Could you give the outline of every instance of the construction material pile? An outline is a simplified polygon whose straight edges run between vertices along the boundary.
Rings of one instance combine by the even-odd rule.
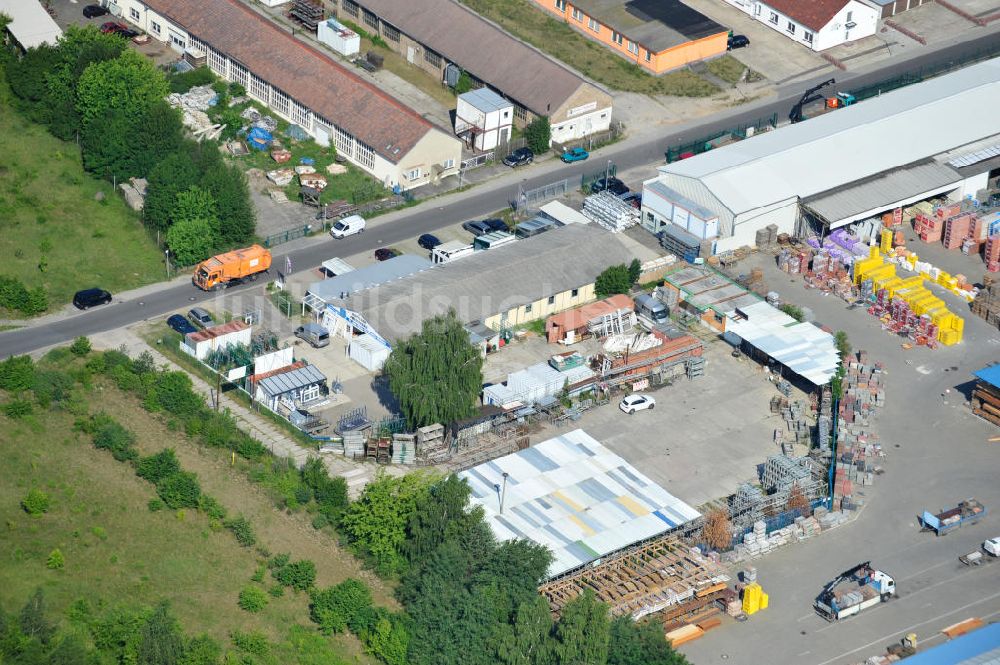
[[[755,237],[755,244],[758,249],[767,250],[774,249],[778,244],[777,238],[778,236],[778,228],[776,224],[770,224],[757,230]]]
[[[990,275],[985,275],[983,279],[983,287],[972,302],[971,309],[972,313],[982,318],[992,325],[1000,329],[1000,284]]]
[[[588,196],[584,201],[583,214],[596,223],[614,233],[618,233],[638,224],[640,219],[640,211],[608,191],[603,191],[595,195]]]
[[[992,366],[975,373],[977,380],[972,392],[971,401],[971,409],[974,414],[1000,427],[1000,368]]]
[[[774,442],[781,447],[784,454],[791,454],[791,444],[803,444],[808,445],[811,441],[811,427],[807,417],[808,404],[800,400],[791,401],[778,395],[771,398],[770,411],[775,414],[780,414],[785,424],[785,429],[775,428],[774,433]]]
[[[241,117],[249,121],[252,126],[265,130],[273,134],[277,130],[278,124],[276,119],[268,115],[262,115],[259,111],[252,107],[248,107],[241,113]]]
[[[855,485],[872,485],[876,475],[880,473],[884,452],[878,436],[871,428],[876,411],[885,405],[884,379],[886,375],[881,362],[871,362],[866,351],[860,351],[847,364],[846,373],[842,382],[843,396],[838,405],[836,468],[834,479],[834,506],[852,509],[862,504],[855,496]]]
[[[190,130],[194,138],[200,141],[205,139],[214,140],[218,139],[226,125],[213,123],[205,111],[218,102],[218,94],[209,86],[195,86],[185,93],[173,93],[167,96],[166,100],[169,105],[182,111],[182,124]]]

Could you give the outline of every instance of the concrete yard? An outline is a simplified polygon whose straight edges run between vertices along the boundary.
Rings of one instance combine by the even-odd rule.
[[[973,616],[992,621],[1000,615],[1000,565],[965,567],[956,558],[1000,532],[1000,521],[994,511],[1000,504],[1000,485],[996,482],[1000,459],[1000,446],[987,440],[998,433],[995,427],[972,415],[967,404],[972,372],[1000,358],[1000,334],[950,296],[945,302],[965,319],[965,340],[951,348],[902,350],[899,339],[882,331],[876,319],[861,310],[846,311],[844,301],[801,287],[801,279],[780,273],[771,261],[760,261],[771,289],[779,285],[784,300],[813,309],[818,321],[847,332],[854,347],[867,350],[872,359],[884,361],[887,371],[887,405],[877,416],[877,429],[888,454],[883,475],[865,493],[865,504],[856,521],[803,543],[785,547],[752,563],[758,570],[758,580],[770,597],[770,607],[744,623],[733,623],[681,648],[691,661],[700,665],[717,662],[834,665],[847,665],[884,652],[886,646],[915,631],[923,647],[941,642],[940,628]],[[827,624],[810,607],[825,583],[850,566],[868,560],[896,578],[899,597],[846,622]],[[995,513],[944,538],[921,532],[916,519],[923,509],[937,510],[971,496],[975,496]],[[748,271],[752,265],[745,262],[739,271]]]

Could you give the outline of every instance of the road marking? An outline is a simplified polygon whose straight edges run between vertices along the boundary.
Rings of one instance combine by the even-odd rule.
[[[916,628],[933,622],[945,617],[965,610],[969,608],[1000,596],[1000,591],[991,595],[931,618],[927,620],[896,631],[892,631],[864,645],[817,664],[818,665],[828,665],[833,662],[850,655],[863,650],[901,633],[904,634],[911,632]]]

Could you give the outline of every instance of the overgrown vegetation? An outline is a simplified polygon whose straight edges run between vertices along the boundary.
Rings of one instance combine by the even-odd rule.
[[[525,127],[524,134],[529,148],[536,154],[543,154],[549,150],[551,139],[551,128],[549,118],[542,116],[535,119]]]
[[[641,273],[641,265],[636,258],[629,264],[620,264],[611,266],[604,270],[595,280],[595,295],[599,298],[604,298],[612,295],[628,293],[638,280]]]
[[[533,5],[529,0],[461,0],[468,6],[514,35],[553,57],[564,62],[597,82],[616,90],[687,97],[706,97],[719,92],[718,87],[689,70],[685,69],[659,76],[648,74],[638,65],[613,52],[606,47],[584,36],[569,26],[566,21],[559,20]]]
[[[799,307],[790,303],[785,303],[780,306],[779,309],[799,322],[804,321],[804,313],[801,307]]]
[[[733,85],[741,81],[747,68],[744,64],[735,58],[729,55],[725,55],[710,61],[705,65],[710,73],[728,83]]]

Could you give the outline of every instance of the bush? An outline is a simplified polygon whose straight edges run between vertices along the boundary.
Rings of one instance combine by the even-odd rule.
[[[204,401],[193,389],[193,383],[188,375],[181,371],[163,372],[155,378],[154,389],[158,403],[167,411],[182,418],[187,418],[199,414],[205,407]]]
[[[266,655],[269,651],[270,646],[266,637],[258,631],[250,631],[246,632],[238,631],[232,631],[231,636],[233,644],[239,649],[248,653],[261,656]]]
[[[29,390],[34,383],[35,369],[33,360],[28,356],[13,356],[0,363],[0,388],[7,391],[17,393]]]
[[[269,587],[268,592],[272,597],[279,598],[284,595],[284,588],[279,584],[274,584]]]
[[[47,512],[50,507],[50,497],[45,493],[37,489],[31,489],[28,493],[22,500],[20,504],[23,510],[31,516],[39,516]]]
[[[75,382],[74,377],[65,372],[57,370],[37,370],[34,374],[32,390],[40,406],[47,408],[54,402],[63,402],[69,398]]]
[[[166,506],[160,499],[154,498],[155,499],[150,499],[147,505],[149,512],[157,512],[162,510]]]
[[[313,528],[317,530],[321,530],[322,529],[330,524],[330,520],[322,513],[318,513],[313,519],[311,523]]]
[[[245,547],[252,547],[256,542],[256,537],[251,524],[244,516],[240,516],[226,520],[223,523],[226,528],[231,531],[239,544]]]
[[[537,118],[525,127],[525,138],[530,149],[535,153],[541,155],[549,150],[551,139],[551,128],[548,118],[543,116]]]
[[[138,458],[138,452],[134,449],[135,435],[109,416],[105,414],[99,414],[92,417],[90,425],[94,444],[96,448],[109,450],[117,461],[133,460]]]
[[[291,562],[281,567],[272,569],[272,575],[277,582],[287,587],[291,587],[297,590],[306,590],[313,586],[316,576],[315,564],[310,560],[299,560],[301,561]]]
[[[354,630],[359,624],[358,619],[361,612],[372,605],[372,597],[370,589],[362,582],[356,579],[348,578],[339,584],[321,591],[316,589],[311,595],[310,618],[320,626],[320,630],[325,634],[339,633],[349,626]]]
[[[17,419],[32,414],[33,410],[33,406],[31,402],[27,400],[13,400],[3,406],[3,410],[6,416],[12,419]]]
[[[251,613],[256,613],[264,609],[268,602],[268,597],[266,593],[258,587],[253,586],[243,587],[239,594],[238,604],[241,609]]]
[[[170,509],[194,508],[198,506],[201,490],[195,474],[188,472],[177,472],[162,479],[157,485],[157,492],[166,505]]]
[[[47,295],[41,286],[30,290],[18,279],[4,276],[0,276],[0,308],[19,312],[29,316],[41,313],[48,309]]]
[[[199,498],[198,507],[199,511],[203,513],[213,520],[224,520],[226,516],[226,509],[219,501],[209,495],[202,493]]]
[[[141,459],[137,466],[136,475],[149,481],[155,484],[159,483],[162,479],[180,471],[180,465],[173,449],[167,448],[153,455]]]
[[[81,357],[85,356],[91,352],[92,348],[90,341],[86,336],[81,336],[76,338],[70,347],[70,352],[77,357]]]
[[[65,562],[64,554],[57,548],[52,550],[46,561],[46,568],[53,570],[60,570],[64,568]]]
[[[628,266],[623,264],[608,267],[601,274],[597,276],[595,283],[595,293],[598,298],[604,298],[611,295],[628,293],[633,283]]]
[[[168,79],[171,92],[184,93],[196,86],[205,85],[213,85],[216,81],[216,77],[207,67],[203,66],[193,70],[181,73],[172,74]]]

